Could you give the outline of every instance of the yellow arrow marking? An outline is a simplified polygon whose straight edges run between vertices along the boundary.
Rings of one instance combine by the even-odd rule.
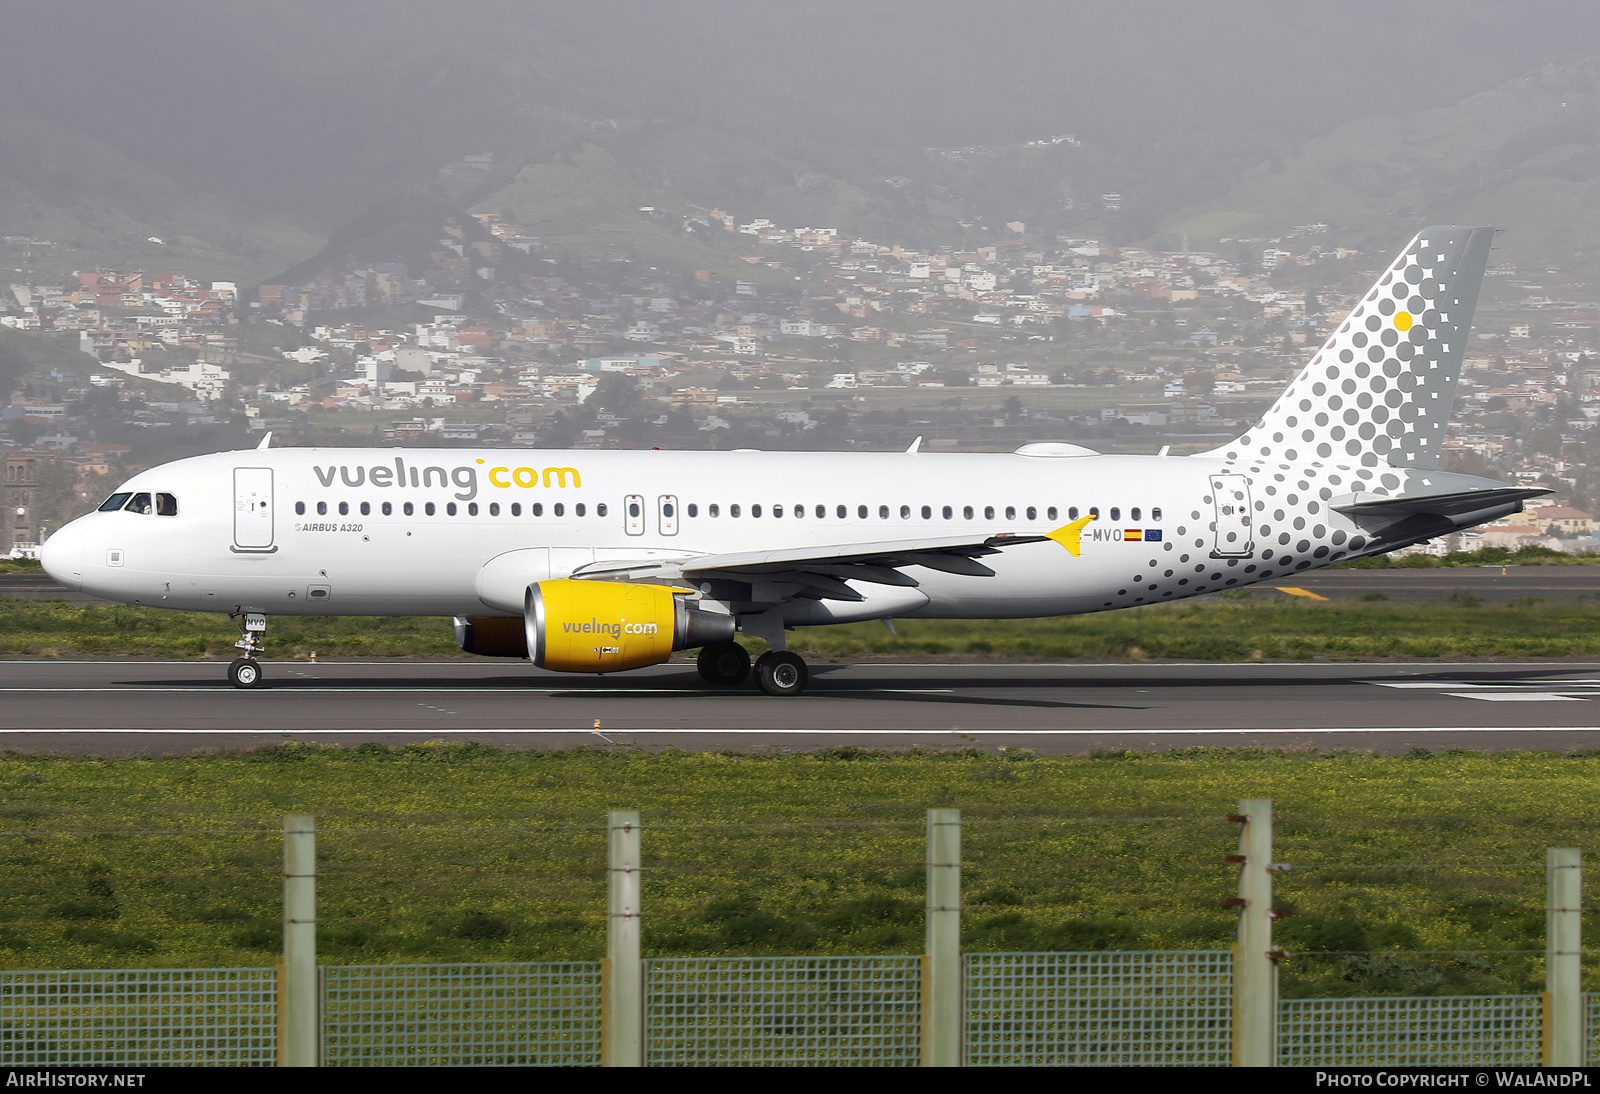
[[[1306,598],[1321,601],[1325,601],[1330,599],[1303,588],[1295,587],[1277,586],[1278,591],[1294,596]]]
[[[1047,538],[1056,541],[1062,546],[1074,557],[1080,557],[1080,542],[1081,534],[1086,525],[1097,518],[1093,513],[1078,520],[1047,533]]]

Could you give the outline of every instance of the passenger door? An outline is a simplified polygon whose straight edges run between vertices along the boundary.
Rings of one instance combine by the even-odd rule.
[[[234,510],[233,551],[266,552],[274,551],[273,474],[271,468],[236,468],[234,472]]]
[[[624,500],[625,520],[626,533],[631,536],[638,536],[643,534],[645,528],[644,501],[642,495],[627,495]]]
[[[1214,474],[1210,478],[1215,515],[1213,558],[1244,558],[1253,555],[1251,503],[1247,476],[1235,474]]]
[[[663,495],[658,498],[658,517],[660,534],[664,536],[673,536],[677,534],[678,528],[678,498],[673,495]]]

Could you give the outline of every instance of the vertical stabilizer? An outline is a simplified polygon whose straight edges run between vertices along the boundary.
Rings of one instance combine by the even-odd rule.
[[[1491,227],[1433,226],[1418,234],[1260,421],[1232,443],[1200,455],[1204,457],[1294,463],[1352,463],[1426,469],[1437,465],[1460,374],[1469,329],[1493,236]]]

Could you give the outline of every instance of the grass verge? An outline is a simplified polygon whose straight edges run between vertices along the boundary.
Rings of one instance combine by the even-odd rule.
[[[0,960],[11,968],[271,965],[277,961],[281,814],[308,811],[319,821],[320,959],[331,964],[598,958],[603,946],[604,810],[639,807],[645,824],[645,950],[652,955],[918,953],[921,943],[923,809],[960,806],[964,819],[964,945],[971,950],[1167,949],[1225,947],[1231,939],[1235,828],[1223,820],[1242,796],[1275,800],[1275,858],[1294,867],[1277,881],[1278,940],[1298,955],[1283,970],[1286,995],[1483,993],[1538,990],[1542,956],[1543,943],[1543,856],[1548,845],[1594,850],[1593,788],[1600,766],[1596,754],[1287,754],[1210,750],[1074,758],[976,750],[888,755],[849,748],[781,755],[616,751],[509,752],[473,744],[336,747],[291,744],[244,754],[106,761],[6,755],[0,762]]]
[[[1243,590],[1212,597],[1085,616],[1001,621],[899,620],[896,637],[875,623],[794,631],[791,647],[812,659],[951,657],[1038,660],[1162,658],[1217,661],[1414,658],[1543,658],[1600,655],[1600,596],[1584,594],[1550,603],[1536,597],[1495,603],[1464,593],[1443,601],[1332,600],[1318,603],[1265,590]],[[72,605],[64,602],[0,598],[0,655],[42,657],[83,655],[227,658],[236,635],[224,616],[125,606]],[[269,625],[267,650],[271,658],[441,656],[458,655],[447,618],[275,617]]]

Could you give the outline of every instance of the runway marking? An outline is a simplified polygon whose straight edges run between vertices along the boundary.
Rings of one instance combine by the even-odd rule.
[[[1301,587],[1281,586],[1274,586],[1279,591],[1293,596],[1320,601],[1327,601],[1329,598]]]
[[[1445,694],[1455,697],[1497,702],[1530,702],[1585,701],[1596,697],[1591,695],[1573,695],[1550,692],[1503,692],[1499,693],[1484,691],[1482,692],[1449,692]]]
[[[1462,727],[1292,727],[1192,729],[977,729],[815,729],[675,728],[611,729],[615,734],[694,735],[764,735],[943,736],[1161,736],[1335,734],[1416,733],[1530,733],[1535,732],[1600,733],[1600,726],[1470,726]],[[563,735],[593,736],[592,728],[434,729],[327,729],[285,730],[215,729],[26,729],[0,730],[0,734],[133,735],[236,735],[294,737],[338,735],[434,734]]]

